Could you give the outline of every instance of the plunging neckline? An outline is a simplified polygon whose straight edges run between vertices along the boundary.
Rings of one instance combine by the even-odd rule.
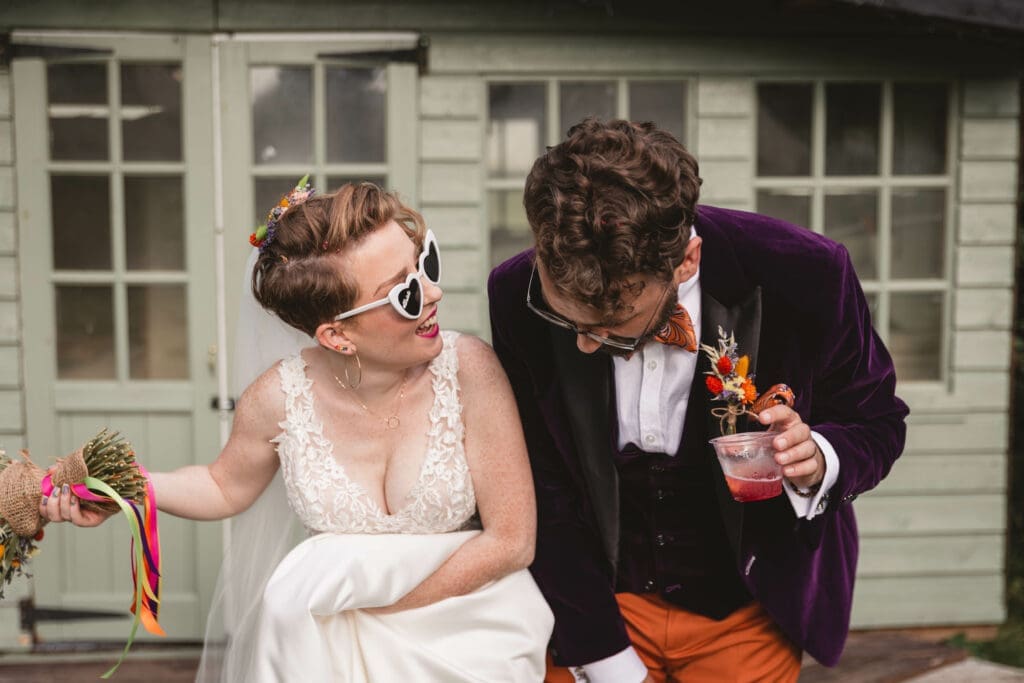
[[[433,385],[438,376],[434,366],[440,355],[429,362],[428,369],[432,373],[431,390],[434,395],[428,414],[430,422],[427,432],[426,446],[415,481],[401,499],[402,505],[392,513],[388,513],[369,493],[365,486],[348,475],[344,466],[337,458],[334,449],[334,442],[327,439],[323,433],[323,422],[317,410],[316,397],[312,388],[313,384],[306,372],[309,362],[299,353],[302,362],[301,371],[305,386],[312,420],[319,427],[317,435],[321,442],[321,447],[328,461],[334,469],[336,475],[345,481],[350,489],[355,489],[362,498],[371,506],[373,511],[382,519],[389,520],[396,518],[406,511],[415,500],[417,494],[421,491],[430,460],[438,452],[431,434],[437,421],[439,394]]]
[[[299,353],[280,363],[279,371],[285,402],[285,418],[280,424],[282,431],[272,440],[277,446],[290,505],[309,532],[366,533],[443,533],[460,529],[475,517],[476,503],[464,445],[464,429],[458,379],[457,333],[444,331],[442,352],[428,365],[434,398],[432,404],[426,396],[428,418],[426,442],[400,455],[408,458],[409,490],[395,499],[394,513],[386,512],[390,499],[385,497],[381,503],[372,497],[367,486],[349,477],[346,466],[336,454],[344,455],[347,441],[343,438],[334,445],[325,438],[324,427],[314,405],[313,383],[306,371],[306,359]],[[416,474],[412,460],[421,446],[424,457]],[[420,426],[410,424],[409,434],[416,434]]]

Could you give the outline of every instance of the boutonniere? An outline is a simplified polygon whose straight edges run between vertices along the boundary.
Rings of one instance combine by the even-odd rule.
[[[756,416],[761,410],[782,402],[792,407],[795,397],[791,389],[786,384],[776,384],[763,394],[758,396],[754,374],[749,373],[750,360],[748,356],[739,354],[737,345],[733,332],[727,333],[719,326],[717,348],[706,344],[701,345],[702,350],[711,362],[711,370],[705,372],[705,384],[714,401],[724,402],[725,406],[711,409],[712,415],[718,417],[722,435],[735,434],[737,419],[740,415]]]

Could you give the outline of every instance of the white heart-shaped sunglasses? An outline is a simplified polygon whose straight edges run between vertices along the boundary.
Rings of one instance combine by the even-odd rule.
[[[421,315],[423,307],[423,294],[421,277],[426,278],[428,282],[435,285],[439,284],[441,268],[438,241],[431,230],[427,230],[424,240],[423,249],[419,257],[417,271],[408,275],[403,283],[399,283],[390,289],[386,297],[351,310],[336,316],[334,320],[339,321],[390,303],[396,312],[404,318],[415,320]]]

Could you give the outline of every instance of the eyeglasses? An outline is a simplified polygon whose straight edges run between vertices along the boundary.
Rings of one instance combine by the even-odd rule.
[[[441,266],[437,239],[431,230],[427,230],[422,251],[419,257],[417,272],[409,274],[403,283],[398,284],[391,288],[386,297],[351,310],[334,317],[335,322],[346,319],[375,308],[390,304],[398,314],[413,321],[421,315],[423,307],[422,277],[435,286],[439,283]]]
[[[580,328],[575,323],[552,312],[536,307],[532,302],[531,294],[537,269],[536,262],[534,262],[526,294],[526,305],[533,313],[548,322],[561,328],[571,331],[576,335],[582,335],[601,344],[620,350],[632,352],[643,342],[655,317],[661,309],[661,302],[664,298],[664,291],[659,299],[658,304],[644,328],[645,334],[636,338],[624,337],[609,338]]]

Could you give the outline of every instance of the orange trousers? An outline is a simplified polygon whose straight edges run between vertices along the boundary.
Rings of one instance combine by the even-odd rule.
[[[652,594],[619,593],[617,598],[631,641],[656,683],[796,683],[800,672],[801,653],[798,647],[787,638],[756,602],[740,609],[722,621],[716,621],[681,609]],[[568,669],[554,666],[549,654],[545,683],[573,683],[574,679]]]

